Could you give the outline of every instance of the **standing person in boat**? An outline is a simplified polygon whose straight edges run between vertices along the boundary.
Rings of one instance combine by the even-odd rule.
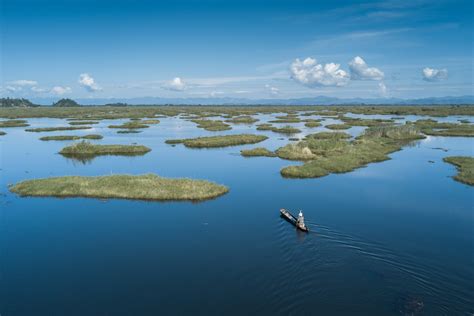
[[[306,227],[304,221],[304,217],[302,212],[300,209],[297,220],[297,224],[300,228],[305,229],[306,229]]]

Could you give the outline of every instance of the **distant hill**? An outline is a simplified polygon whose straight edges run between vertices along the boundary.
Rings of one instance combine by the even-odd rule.
[[[158,97],[124,98],[79,98],[75,100],[82,105],[112,105],[116,106],[133,105],[474,105],[474,96],[467,96],[456,96],[436,97],[413,99],[385,98],[341,98],[320,96],[304,98],[286,99],[256,99],[234,98],[162,98]],[[48,105],[55,101],[54,99],[40,98],[32,100],[36,103]]]
[[[24,108],[29,107],[35,107],[39,106],[39,105],[32,103],[30,100],[26,99],[2,98],[0,98],[0,107],[20,107]]]
[[[52,104],[54,105],[51,106],[56,107],[78,107],[82,106],[75,101],[71,99],[63,98],[65,99],[60,99],[60,100]]]

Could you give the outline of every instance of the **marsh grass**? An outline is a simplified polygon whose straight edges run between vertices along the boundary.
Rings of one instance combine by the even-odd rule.
[[[26,120],[3,120],[5,121],[0,121],[0,128],[17,127],[25,127],[29,126],[29,125]]]
[[[463,137],[474,137],[474,124],[466,123],[456,123],[438,122],[434,120],[428,119],[423,120],[419,120],[414,123],[424,134],[434,136],[440,136]]]
[[[140,131],[131,129],[129,130],[118,130],[117,133],[120,134],[127,134],[140,133],[143,131]]]
[[[330,125],[326,125],[325,128],[333,130],[345,130],[351,128],[351,126],[347,124],[328,124]]]
[[[138,145],[102,145],[92,144],[86,141],[82,141],[63,148],[59,153],[64,156],[70,158],[82,158],[93,157],[103,155],[121,155],[128,156],[143,155],[152,150],[146,146]]]
[[[243,134],[238,134],[236,135],[228,135],[218,136],[202,137],[187,139],[183,139],[167,140],[166,143],[169,144],[174,144],[183,143],[186,147],[195,148],[209,148],[224,147],[242,145],[259,143],[269,138],[263,135]]]
[[[307,139],[311,138],[318,139],[348,139],[352,137],[350,134],[343,132],[317,132],[319,133],[308,134],[306,137]]]
[[[364,126],[369,127],[382,125],[387,124],[391,124],[395,122],[391,119],[369,119],[357,118],[347,117],[342,115],[337,118],[341,120],[346,124],[344,125],[357,126]]]
[[[226,120],[226,122],[237,124],[252,124],[258,121],[260,121],[259,120],[250,116],[238,116],[230,119]]]
[[[315,121],[306,121],[305,126],[305,127],[312,128],[318,127],[322,125],[319,121],[313,120]]]
[[[364,166],[370,163],[383,161],[389,159],[388,154],[399,150],[405,145],[409,144],[411,141],[423,138],[418,129],[412,126],[403,125],[401,126],[380,126],[368,128],[364,133],[355,139],[350,141],[344,137],[328,137],[336,133],[325,133],[323,138],[320,137],[322,133],[310,135],[304,140],[298,143],[287,145],[275,151],[280,158],[294,160],[309,160],[302,165],[285,167],[281,171],[282,176],[293,178],[310,178],[321,177],[333,173],[345,173]],[[304,150],[306,155],[301,154]]]
[[[283,134],[294,134],[299,133],[302,131],[297,128],[287,125],[288,126],[278,127],[274,127],[270,129],[273,132]]]
[[[255,148],[246,150],[241,150],[241,155],[245,157],[276,157],[276,154],[273,152],[265,148],[261,147],[259,147]]]
[[[198,119],[193,119],[192,122],[197,124],[197,127],[200,128],[204,129],[208,131],[221,131],[228,130],[232,129],[231,126],[219,120]]]
[[[50,136],[46,136],[39,138],[40,140],[45,141],[57,141],[74,140],[85,139],[92,140],[96,140],[101,139],[104,137],[101,135],[95,134],[92,134],[83,136],[69,135],[64,135]]]
[[[26,132],[47,132],[60,131],[79,130],[90,129],[93,127],[89,126],[68,126],[66,127],[51,127],[37,128],[25,129]]]
[[[204,180],[196,180],[183,178],[179,179],[164,178],[151,174],[143,175],[116,175],[92,177],[74,176],[70,176],[29,180],[24,181],[10,187],[10,191],[23,196],[77,197],[131,199],[164,201],[171,200],[181,200],[198,201],[215,198],[228,192],[230,190],[225,186]]]
[[[69,124],[73,126],[76,125],[92,125],[100,123],[97,121],[69,121]]]
[[[457,181],[473,186],[474,186],[474,157],[460,156],[453,156],[449,157],[446,157],[442,160],[457,167],[458,173],[452,178]]]
[[[129,121],[119,125],[109,125],[108,127],[112,129],[140,129],[149,128],[149,126],[145,124],[141,123],[141,121],[131,121],[133,120]]]
[[[7,134],[6,132],[2,131],[0,131],[0,136],[3,136]]]

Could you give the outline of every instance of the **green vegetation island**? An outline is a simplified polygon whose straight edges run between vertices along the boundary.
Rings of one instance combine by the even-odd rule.
[[[63,148],[59,153],[60,154],[66,157],[71,158],[77,157],[81,158],[86,157],[93,157],[103,155],[119,155],[130,156],[143,155],[152,150],[146,146],[138,145],[100,145],[92,144],[86,141],[82,141]]]
[[[26,180],[9,187],[10,191],[15,193],[23,197],[27,196],[46,197],[76,197],[130,199],[143,200],[166,201],[178,200],[199,201],[215,198],[228,192],[230,190],[225,186],[204,180],[163,178],[153,174],[146,174],[144,175],[117,175],[90,177],[82,176],[69,176],[39,179],[30,180]]]
[[[405,145],[414,140],[425,138],[417,128],[411,125],[403,125],[399,126],[377,126],[368,128],[363,134],[353,140],[348,140],[339,136],[336,132],[333,138],[328,137],[331,133],[324,134],[323,139],[317,135],[306,137],[306,139],[295,144],[289,144],[281,148],[276,151],[277,156],[284,159],[307,161],[302,165],[285,167],[281,171],[282,176],[290,178],[313,178],[322,177],[334,173],[345,173],[364,166],[370,163],[383,161],[389,159],[388,154],[399,150]]]
[[[87,140],[98,140],[103,138],[103,136],[102,135],[94,134],[90,134],[88,135],[81,136],[71,135],[64,135],[50,136],[46,136],[39,138],[40,140],[45,141],[59,141],[74,140],[78,140],[82,139]]]
[[[17,120],[8,120],[0,121],[0,128],[19,127],[25,127],[29,126],[29,125],[26,120],[21,120],[15,119]]]
[[[460,156],[452,156],[450,157],[446,157],[442,160],[453,165],[457,168],[458,172],[459,173],[452,177],[457,181],[467,184],[474,187],[474,157]]]
[[[26,132],[47,132],[62,131],[79,130],[90,129],[93,127],[89,126],[66,126],[64,127],[51,127],[35,128],[25,129]]]
[[[195,148],[209,148],[224,147],[242,145],[259,143],[269,138],[263,135],[243,134],[238,134],[236,135],[213,136],[207,137],[202,137],[187,139],[183,139],[167,140],[166,143],[169,144],[178,144],[183,143],[186,147]]]
[[[277,155],[273,152],[267,149],[262,147],[257,147],[259,148],[255,148],[246,150],[241,150],[241,155],[245,157],[276,157]]]

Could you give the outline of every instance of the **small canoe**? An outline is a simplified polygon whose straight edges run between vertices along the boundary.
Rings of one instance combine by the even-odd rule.
[[[306,232],[310,231],[307,228],[304,223],[299,223],[297,218],[288,211],[285,209],[280,209],[280,216],[282,217],[294,225],[300,230]]]

